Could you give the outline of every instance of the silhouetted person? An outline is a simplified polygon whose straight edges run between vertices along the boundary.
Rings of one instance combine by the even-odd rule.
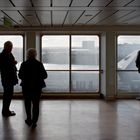
[[[44,78],[45,80],[47,77],[47,73],[44,68],[43,64],[37,60],[36,59],[36,50],[32,48],[27,51],[27,60],[21,64],[21,66],[19,70],[19,75],[18,75],[21,80],[21,83],[24,100],[25,105],[25,109],[27,117],[27,118],[25,121],[26,124],[30,126],[32,125],[33,128],[35,128],[37,124],[36,124],[38,120],[39,114],[39,103],[42,90],[43,86],[44,88],[45,86]]]
[[[136,64],[137,69],[138,67],[138,71],[140,74],[140,49],[137,54],[136,61],[135,60]]]
[[[13,46],[12,42],[8,41],[4,43],[4,48],[0,54],[0,65],[1,79],[4,92],[3,94],[3,98],[2,115],[6,117],[7,117],[16,115],[14,111],[10,111],[10,106],[11,100],[13,96],[14,88],[14,84],[15,86],[18,82],[17,75],[17,70],[15,64],[16,66],[17,62],[14,57],[12,53],[11,54]]]
[[[138,69],[138,73],[140,73],[140,49],[137,54],[136,61],[135,60],[136,66]],[[140,97],[135,98],[138,100],[140,100]]]

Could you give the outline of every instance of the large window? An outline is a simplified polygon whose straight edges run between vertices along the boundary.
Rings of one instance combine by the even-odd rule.
[[[47,78],[46,83],[47,87],[43,90],[58,92],[60,91],[67,92],[69,91],[69,71],[68,73],[69,67],[69,36],[43,36],[42,39],[42,61],[48,73],[48,80]]]
[[[117,59],[117,82],[118,94],[119,92],[122,93],[135,92],[139,93],[140,89],[140,75],[137,70],[135,62],[138,50],[140,50],[140,36],[136,35],[120,35],[119,37],[118,35]]]
[[[6,41],[11,41],[13,44],[13,48],[12,52],[14,56],[18,63],[16,66],[19,71],[19,69],[20,65],[23,60],[23,36],[21,35],[0,35],[0,52],[2,51],[4,44]],[[20,92],[21,90],[20,84],[20,80],[19,79],[19,85],[18,83],[15,87],[15,92]],[[0,81],[0,92],[4,91],[3,90],[1,83]]]
[[[48,74],[48,79],[46,79],[46,83],[47,87],[43,90],[46,92],[81,92],[88,92],[92,93],[99,92],[99,37],[96,35],[47,35],[43,35],[42,38],[42,61]]]
[[[84,36],[86,35],[80,36],[74,35],[72,36],[71,37],[72,44],[71,51],[71,76],[72,84],[71,89],[72,91],[89,92],[98,92],[99,90],[99,71],[98,73],[99,67],[99,43],[98,36]]]

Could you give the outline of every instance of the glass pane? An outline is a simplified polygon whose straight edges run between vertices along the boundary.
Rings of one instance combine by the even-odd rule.
[[[65,71],[47,71],[48,75],[48,78],[45,80],[46,86],[43,90],[44,92],[48,91],[49,92],[69,92],[69,72]]]
[[[137,72],[131,72],[133,71],[125,72],[122,71],[118,72],[117,78],[118,80],[118,91],[123,92],[125,91],[126,93],[131,92],[136,92],[140,93],[140,74]]]
[[[11,41],[13,43],[13,47],[12,52],[14,56],[17,61],[18,62],[16,66],[19,71],[19,69],[20,65],[23,60],[23,36],[19,35],[0,35],[0,53],[3,49],[4,43],[7,41]],[[15,86],[15,90],[13,91],[17,92],[21,92],[21,88],[19,84]],[[0,83],[0,92],[3,91],[2,86]]]
[[[99,70],[99,37],[96,35],[92,35],[88,36],[88,35],[77,36],[73,35],[72,38],[72,50],[71,55],[72,53],[71,60],[72,66],[72,70]]]
[[[118,51],[117,55],[118,53],[117,60],[117,69],[120,70],[135,70],[137,69],[136,66],[135,62],[138,50],[140,50],[140,36],[134,36],[126,35],[124,36],[119,36],[118,39]]]
[[[94,71],[73,71],[72,74],[72,91],[77,92],[75,91],[79,92],[77,91],[84,92],[98,92],[99,90],[99,72],[97,71],[92,72]]]
[[[44,64],[46,70],[57,70],[55,69],[64,70],[68,70],[69,68],[69,36],[65,35],[56,35],[58,36],[53,35],[49,36],[45,35],[42,38],[42,61]]]
[[[15,58],[18,62],[17,67],[19,70],[20,65],[23,60],[23,37],[20,35],[0,35],[0,53],[2,50],[5,42],[9,40],[10,41],[13,43],[13,47],[12,52]]]
[[[16,93],[17,92],[21,92],[22,89],[20,85],[21,81],[22,80],[18,79],[18,85],[17,83],[14,87],[14,92]],[[3,92],[3,89],[1,81],[1,75],[0,78],[0,94],[4,93]]]

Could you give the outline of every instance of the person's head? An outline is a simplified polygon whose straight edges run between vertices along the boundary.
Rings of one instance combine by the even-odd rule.
[[[4,51],[8,53],[11,53],[13,46],[13,45],[11,41],[6,41],[4,44]]]
[[[36,57],[37,53],[35,49],[33,48],[31,48],[27,50],[27,59],[37,58]]]

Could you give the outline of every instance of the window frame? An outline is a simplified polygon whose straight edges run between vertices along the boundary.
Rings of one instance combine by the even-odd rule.
[[[101,75],[102,71],[101,66],[101,34],[97,33],[99,34],[88,34],[84,33],[80,34],[82,33],[79,34],[75,33],[77,34],[73,33],[72,34],[66,33],[57,33],[59,34],[53,33],[44,33],[40,35],[40,43],[41,41],[40,46],[41,44],[40,49],[40,60],[42,63],[42,37],[46,35],[46,36],[57,35],[55,36],[59,35],[57,36],[62,35],[68,35],[70,40],[69,41],[69,70],[45,70],[48,71],[68,71],[69,73],[69,91],[67,92],[57,92],[58,96],[60,94],[64,94],[69,95],[67,94],[73,95],[71,94],[75,95],[74,94],[78,95],[76,94],[81,95],[79,94],[85,95],[83,94],[89,95],[100,94],[101,92]],[[99,41],[99,69],[97,70],[72,70],[71,67],[71,60],[72,44],[72,38],[73,34],[75,36],[94,36],[94,35],[98,37]],[[77,92],[72,91],[71,84],[72,86],[72,77],[71,75],[73,71],[94,71],[92,72],[96,71],[100,73],[98,73],[99,80],[98,83],[99,81],[98,85],[99,83],[98,91],[96,92],[89,92],[83,91],[85,92],[75,91]],[[48,95],[49,94],[53,94],[57,93],[52,91],[50,92],[43,92],[43,93]]]
[[[121,36],[140,36],[140,34],[138,33],[131,33],[127,32],[129,33],[125,33],[121,32],[123,33],[118,33],[116,36],[116,95],[118,98],[123,96],[124,97],[130,97],[131,99],[131,96],[139,96],[140,94],[139,92],[131,91],[132,92],[128,91],[124,92],[123,91],[119,91],[118,86],[118,72],[137,72],[137,70],[118,70],[118,63],[117,65],[118,61],[117,63],[118,57],[118,37]]]

